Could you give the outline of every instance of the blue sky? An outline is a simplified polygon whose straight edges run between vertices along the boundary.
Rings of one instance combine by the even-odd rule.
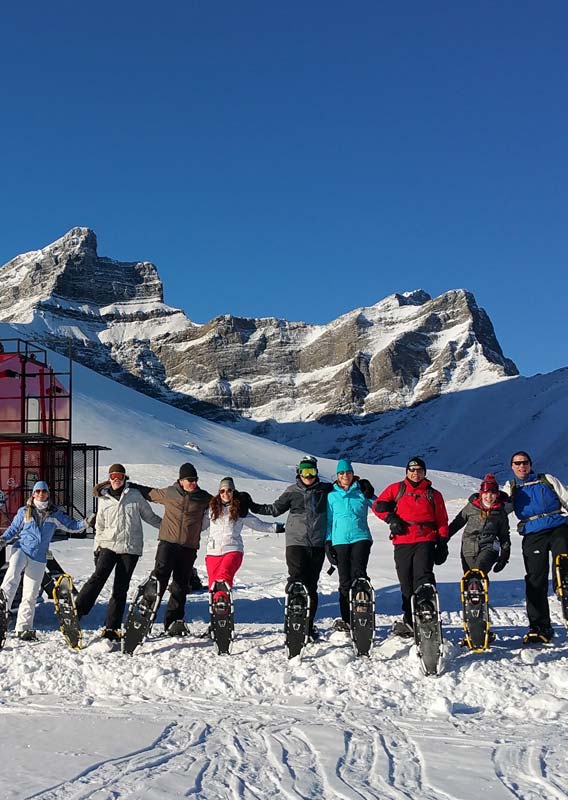
[[[357,306],[370,305],[392,292],[421,288],[435,295],[452,288],[467,287],[490,315],[504,351],[526,375],[568,366],[566,348],[568,224],[568,110],[566,101],[568,4],[564,2],[350,2],[212,2],[31,2],[4,9],[0,35],[2,222],[0,229],[0,264],[19,253],[44,246],[78,224],[97,231],[100,254],[119,259],[154,261],[164,282],[165,299],[201,323],[220,313],[325,322]]]

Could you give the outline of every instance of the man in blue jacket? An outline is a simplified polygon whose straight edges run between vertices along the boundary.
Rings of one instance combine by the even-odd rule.
[[[533,470],[531,457],[524,450],[513,453],[511,464],[514,478],[506,483],[504,490],[511,496],[514,510],[519,521],[518,530],[522,537],[522,549],[525,567],[526,601],[529,629],[524,638],[525,643],[549,643],[555,634],[551,624],[548,599],[549,563],[551,553],[553,559],[560,554],[568,552],[568,490],[557,478],[549,474],[536,474]]]

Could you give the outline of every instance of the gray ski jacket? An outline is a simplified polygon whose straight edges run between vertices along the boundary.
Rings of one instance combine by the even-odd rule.
[[[478,493],[471,495],[468,502],[449,525],[449,538],[463,528],[462,543],[462,553],[467,558],[475,558],[483,548],[492,548],[497,552],[505,545],[510,545],[510,540],[508,514],[510,510],[507,504],[508,496],[501,492],[499,505],[488,510],[481,507]]]
[[[288,517],[285,524],[286,546],[298,546],[323,548],[325,543],[327,524],[327,496],[333,488],[333,484],[317,480],[312,486],[306,486],[298,477],[296,483],[287,487],[281,496],[272,504],[251,504],[251,509],[254,513],[276,517],[288,511]]]

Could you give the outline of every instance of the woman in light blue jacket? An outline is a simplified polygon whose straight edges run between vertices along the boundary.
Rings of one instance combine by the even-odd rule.
[[[37,639],[33,624],[36,600],[40,590],[46,564],[48,550],[55,531],[59,529],[71,532],[82,532],[88,525],[86,520],[75,521],[49,502],[49,487],[45,481],[37,481],[33,488],[32,496],[25,505],[18,510],[10,526],[0,537],[0,541],[11,544],[12,552],[6,573],[1,587],[6,599],[6,609],[10,608],[23,574],[23,589],[16,622],[16,633],[19,638],[33,641]]]
[[[342,458],[337,463],[337,480],[328,496],[327,518],[326,553],[330,562],[338,567],[339,579],[339,601],[342,620],[337,620],[333,627],[339,630],[349,631],[350,619],[349,592],[353,581],[359,578],[367,578],[367,567],[372,541],[367,518],[374,499],[365,496],[360,488],[359,481],[355,479],[352,464],[348,459]]]

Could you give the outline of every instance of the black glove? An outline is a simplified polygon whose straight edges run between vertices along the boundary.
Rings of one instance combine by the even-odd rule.
[[[511,547],[510,543],[505,543],[507,544],[502,545],[499,557],[493,568],[493,572],[497,573],[503,570],[508,563],[510,558],[510,553]]]
[[[239,502],[239,516],[242,518],[247,516],[251,507],[252,499],[249,493],[243,491],[239,491],[234,493]]]
[[[95,567],[97,566],[97,562],[101,552],[101,548],[99,547],[97,547],[94,552],[93,555]]]
[[[449,553],[448,545],[447,540],[439,540],[435,547],[434,556],[434,564],[441,565],[445,563],[448,557]]]
[[[285,531],[285,525],[282,523],[276,523],[276,532],[277,534],[284,533]]]
[[[326,540],[325,545],[325,551],[327,558],[331,565],[336,566],[338,562],[337,559],[337,554],[332,544],[331,540]]]
[[[366,499],[373,499],[375,493],[373,485],[371,484],[369,480],[363,478],[359,480],[359,486],[363,494]]]
[[[391,534],[391,538],[394,536],[405,535],[407,532],[407,524],[395,513],[391,513],[387,516],[386,521],[390,528]]]

